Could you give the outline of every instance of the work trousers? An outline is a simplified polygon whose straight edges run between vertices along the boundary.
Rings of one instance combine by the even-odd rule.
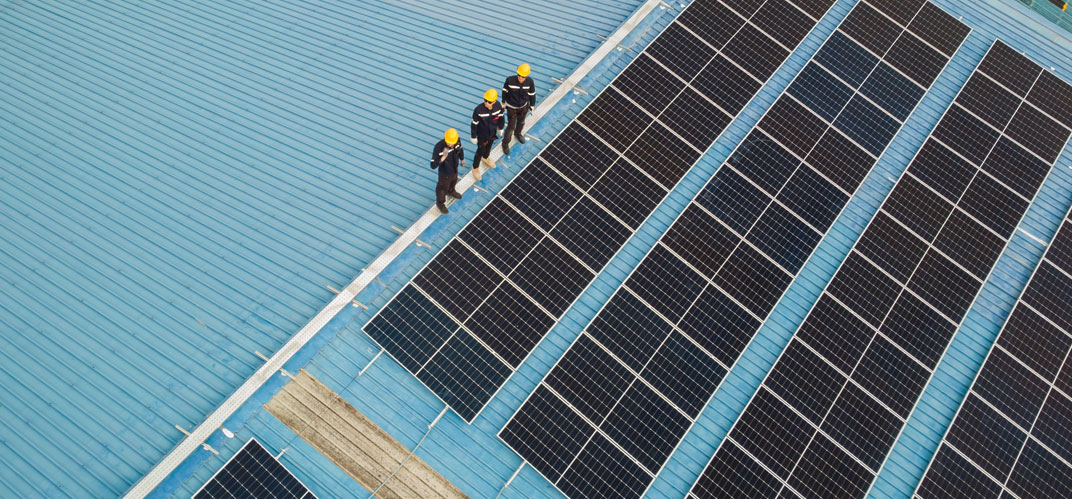
[[[453,175],[449,176],[439,176],[437,185],[436,186],[436,200],[437,204],[444,204],[446,200],[447,195],[455,191],[458,179],[458,175]]]
[[[521,137],[523,132],[526,117],[529,110],[529,106],[518,108],[507,107],[506,111],[508,120],[503,139],[503,144],[509,145],[513,136]]]
[[[489,138],[484,138],[478,139],[478,145],[473,162],[474,168],[478,165],[481,160],[490,156],[490,152],[493,144],[496,139],[494,136]]]

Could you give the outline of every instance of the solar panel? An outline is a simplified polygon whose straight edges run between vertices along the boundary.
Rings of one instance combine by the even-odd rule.
[[[273,456],[252,437],[221,469],[192,496],[195,499],[224,498],[228,499],[237,498],[307,499],[316,497]]]
[[[562,315],[757,92],[828,8],[834,0],[771,0],[747,2],[696,0],[681,12],[610,84],[451,241],[363,327],[364,331],[466,421],[472,421]],[[787,220],[771,220],[784,226]]]
[[[1020,116],[1045,116],[1031,122],[1041,136],[1068,141],[1069,129],[1036,107],[1027,97],[1043,70],[996,40],[847,256],[691,490],[690,496],[701,497],[743,493],[746,489],[762,490],[755,496],[862,497],[867,493],[945,350],[1055,160],[1051,144],[1037,145],[1015,139]],[[980,496],[985,488],[965,483],[978,478],[957,454],[943,451],[935,468],[952,485],[960,477],[967,486],[946,485],[938,496]],[[1039,393],[1031,380],[1003,375],[997,378],[1013,396]],[[1061,289],[1051,282],[1045,289],[1072,297],[1072,288]],[[993,418],[976,424],[996,428],[1001,422]],[[945,39],[931,41],[935,47],[950,47]],[[1003,443],[983,443],[996,452]],[[890,2],[880,8],[888,11],[900,3]],[[1006,369],[1020,365],[999,360]]]
[[[916,492],[916,496],[923,498],[960,496],[969,493],[977,497],[999,497],[1003,492],[1022,497],[1069,497],[1072,493],[1072,395],[1072,318],[1068,311],[1068,300],[1072,292],[1072,218],[1072,212],[1066,217],[1004,326],[953,421]],[[1066,86],[1066,91],[1072,96],[1072,87]]]
[[[657,475],[728,372],[897,131],[927,90],[845,33],[844,29],[861,19],[860,12],[877,10],[861,2],[760,120],[758,124],[636,268],[504,428],[499,436],[567,496],[585,496],[590,491],[578,483],[598,482],[627,496],[636,495],[634,465],[644,470],[644,491]],[[578,430],[592,438],[587,445],[563,445],[560,441],[573,442]],[[840,76],[858,73],[861,59],[870,65],[850,84]],[[596,464],[587,458],[591,451],[614,456]],[[888,43],[916,35],[900,27]],[[568,425],[559,425],[566,407],[575,412]],[[966,25],[942,23],[966,37]],[[557,409],[545,412],[541,407],[554,398]],[[869,57],[842,58],[840,54],[854,51]]]

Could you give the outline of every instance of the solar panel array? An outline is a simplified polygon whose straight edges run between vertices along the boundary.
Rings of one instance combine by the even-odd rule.
[[[950,341],[1069,136],[1069,91],[1067,85],[997,40],[971,76],[852,249],[691,490],[692,496],[745,495],[762,498],[793,494],[805,497],[864,497]]]
[[[855,7],[715,175],[658,242],[500,432],[502,439],[568,496],[607,495],[640,496],[652,482],[728,372],[879,157],[969,32],[969,28],[932,4],[919,2],[899,20],[862,1]]]
[[[1072,360],[1069,353],[1072,348],[1072,311],[1068,308],[1072,297],[1072,220],[1068,215],[1012,312],[954,420],[916,493],[921,498],[966,497],[997,498],[1007,491],[1018,497],[1072,498]]]
[[[364,328],[365,332],[468,422],[472,421],[598,273],[757,92],[828,9],[834,0],[737,0],[733,1],[695,0],[498,195],[403,288]]]
[[[193,495],[193,499],[211,499],[215,498],[226,499],[240,498],[275,499],[316,499],[315,495],[310,491],[266,450],[254,439],[250,439],[198,492]]]

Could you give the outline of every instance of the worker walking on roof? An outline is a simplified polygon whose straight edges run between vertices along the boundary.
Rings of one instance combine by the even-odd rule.
[[[495,165],[489,158],[492,145],[503,129],[504,125],[503,106],[498,102],[498,95],[496,89],[488,89],[484,95],[484,102],[476,107],[473,113],[471,127],[472,142],[478,146],[473,160],[474,177],[479,181],[478,163],[482,162],[490,168],[494,169]]]
[[[452,128],[446,131],[443,139],[436,143],[431,161],[431,168],[438,171],[438,182],[436,188],[436,205],[442,214],[450,213],[445,204],[447,196],[457,199],[461,199],[463,195],[455,190],[458,178],[458,168],[465,165],[463,149],[459,142],[459,135],[456,129]]]
[[[534,81],[530,77],[530,64],[521,64],[517,69],[517,74],[507,78],[504,84],[502,98],[506,108],[508,122],[502,142],[502,149],[504,154],[509,155],[509,146],[512,136],[516,136],[519,143],[524,144],[525,142],[523,131],[526,115],[530,112],[534,112],[536,99]]]

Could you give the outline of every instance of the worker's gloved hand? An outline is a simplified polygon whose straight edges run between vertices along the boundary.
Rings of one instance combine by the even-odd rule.
[[[531,113],[535,113],[536,109],[536,106],[534,105],[532,106],[530,106],[528,112]]]
[[[500,129],[496,131],[496,138],[501,138],[502,134],[502,130]]]
[[[474,145],[478,143],[478,142],[477,138],[472,138],[471,141]]]
[[[460,163],[460,167],[464,168],[466,164],[464,160],[461,160]]]

